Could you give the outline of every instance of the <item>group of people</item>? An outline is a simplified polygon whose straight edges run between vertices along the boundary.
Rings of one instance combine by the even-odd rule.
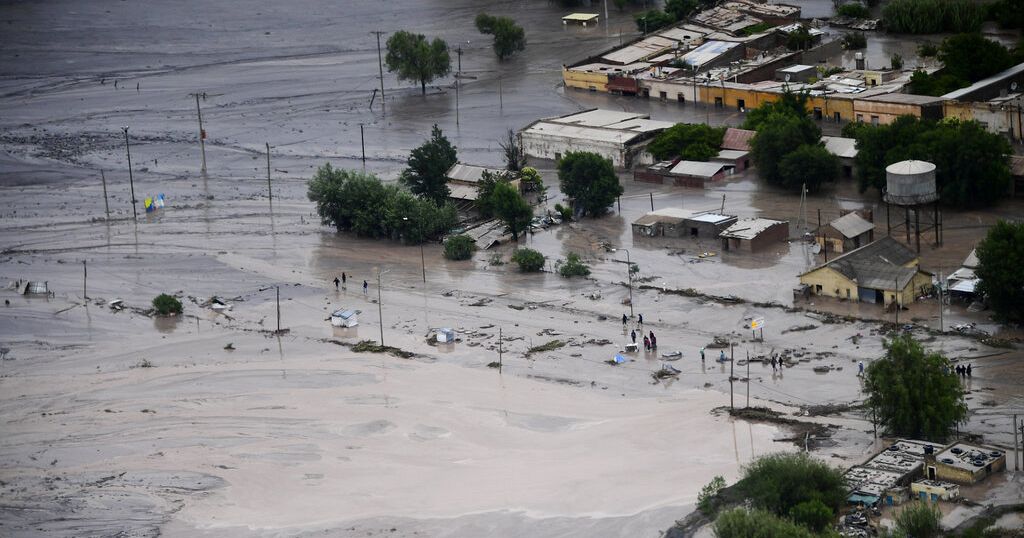
[[[966,366],[962,365],[957,365],[955,368],[955,373],[963,378],[968,377],[972,377],[972,364],[967,364]]]
[[[645,351],[655,351],[657,348],[657,340],[655,335],[653,331],[650,331],[648,336],[644,336],[643,339],[644,347]],[[635,329],[631,331],[630,336],[633,343],[635,344],[637,339],[637,333]]]
[[[333,280],[336,290],[341,289],[347,289],[347,275],[344,271],[340,277],[341,278],[337,277]],[[362,286],[363,294],[366,295],[368,294],[368,281],[364,280]]]

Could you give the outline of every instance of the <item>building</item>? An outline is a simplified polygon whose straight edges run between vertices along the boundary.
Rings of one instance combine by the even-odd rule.
[[[729,127],[726,130],[721,147],[724,150],[731,150],[748,152],[751,150],[750,141],[756,134],[756,131]]]
[[[597,26],[599,22],[599,15],[590,13],[573,13],[566,16],[562,17],[562,21],[563,25],[574,24],[580,25],[586,27],[589,25]]]
[[[826,150],[830,153],[834,155],[839,159],[843,177],[848,178],[852,178],[856,163],[855,160],[858,153],[856,146],[856,140],[851,138],[828,136],[822,136],[821,138]]]
[[[457,203],[475,204],[478,193],[478,184],[485,172],[495,175],[506,175],[511,174],[506,170],[489,168],[461,163],[456,163],[446,172],[447,184],[450,192],[448,197]],[[520,188],[520,179],[513,179],[509,182],[518,189]]]
[[[812,294],[841,298],[853,301],[890,304],[898,298],[898,304],[910,303],[932,286],[932,275],[920,269],[918,255],[891,237],[887,236],[879,240],[841,255],[800,275],[800,281]]]
[[[776,70],[775,80],[778,81],[807,83],[819,76],[817,69],[815,66],[797,64]]]
[[[711,158],[711,162],[720,163],[725,165],[726,176],[740,173],[750,167],[749,151],[723,149],[716,156]]]
[[[946,288],[951,295],[969,301],[973,300],[976,294],[976,289],[980,279],[976,276],[975,271],[978,266],[977,250],[973,249],[965,259],[961,267],[948,276],[946,280]]]
[[[1004,470],[1006,465],[1006,456],[1005,452],[989,447],[964,443],[956,443],[937,454],[925,456],[926,474],[926,479],[946,481],[964,485],[969,485],[977,483],[997,472]]]
[[[720,234],[723,250],[745,250],[751,252],[763,250],[778,242],[787,241],[789,234],[789,222],[762,218],[748,218],[736,222],[731,225]]]
[[[912,483],[910,488],[912,497],[925,501],[936,502],[940,500],[950,501],[956,499],[960,494],[958,485],[947,482],[934,480],[922,479]]]
[[[894,505],[906,500],[906,488],[911,482],[922,474],[926,452],[935,448],[925,441],[901,440],[895,442],[885,450],[877,454],[863,464],[851,468],[843,475],[850,492],[848,500],[851,504],[874,505],[881,502],[887,505]]]
[[[857,249],[874,241],[873,234],[874,224],[860,216],[857,212],[850,212],[828,223],[820,233],[816,239],[819,245],[828,252],[842,253]]]
[[[558,117],[538,120],[520,131],[519,136],[522,149],[528,157],[557,160],[570,151],[585,151],[597,153],[611,160],[615,167],[626,168],[650,162],[650,155],[644,150],[651,139],[665,129],[675,124],[671,122],[650,120],[648,115],[617,111],[593,109]]]
[[[898,116],[909,115],[922,119],[931,119],[938,120],[943,118],[943,104],[944,98],[928,96],[898,93],[891,93],[854,99],[853,104],[854,119],[859,122],[869,122],[874,125],[884,125],[892,123]]]
[[[724,230],[737,221],[737,217],[703,212],[696,212],[679,208],[665,208],[649,212],[632,223],[632,230],[635,235],[649,237],[693,238],[698,239],[716,238]]]

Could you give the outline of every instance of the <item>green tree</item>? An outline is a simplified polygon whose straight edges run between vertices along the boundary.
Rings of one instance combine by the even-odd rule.
[[[482,218],[492,218],[495,214],[495,210],[493,194],[498,183],[509,183],[512,177],[507,173],[493,173],[486,170],[482,172],[480,180],[477,183],[477,192],[476,207]]]
[[[896,517],[896,524],[892,534],[894,537],[907,538],[938,538],[943,536],[941,525],[941,514],[935,506],[923,501],[916,501],[904,507]]]
[[[675,20],[673,16],[657,9],[653,9],[643,13],[636,15],[634,19],[636,23],[638,30],[644,33],[649,33],[655,31],[673,24]]]
[[[805,91],[793,92],[786,88],[778,100],[766,103],[748,112],[743,125],[743,129],[754,130],[759,130],[771,115],[777,113],[803,118],[808,117],[808,107],[809,93]]]
[[[718,154],[726,129],[723,127],[717,128],[702,124],[689,124],[679,123],[659,133],[648,146],[648,151],[656,158],[660,160],[671,159],[678,156],[686,160],[701,161],[706,161]]]
[[[538,272],[544,267],[545,261],[545,257],[539,252],[535,250],[527,248],[517,248],[512,252],[511,261],[517,264],[521,272]]]
[[[714,534],[718,538],[815,538],[819,536],[805,528],[770,512],[762,510],[748,510],[744,508],[736,508],[720,513],[713,525]]]
[[[715,476],[709,483],[704,486],[698,494],[697,508],[704,514],[710,516],[717,511],[719,503],[719,493],[725,488],[726,483],[723,477],[719,476]]]
[[[780,163],[778,172],[781,186],[792,191],[799,191],[801,185],[805,185],[809,193],[817,192],[821,187],[823,183],[834,181],[839,175],[840,164],[838,158],[819,144],[804,144],[784,156]]]
[[[523,185],[524,191],[542,193],[545,189],[542,177],[536,168],[526,166],[521,169],[520,174],[520,179]]]
[[[475,20],[476,27],[480,33],[494,35],[493,48],[500,61],[519,51],[524,50],[526,45],[525,31],[521,26],[517,25],[513,19],[501,16],[492,16],[485,13],[479,13]]]
[[[556,269],[560,275],[566,278],[571,278],[577,276],[590,276],[590,268],[584,264],[578,254],[569,252],[564,260],[559,260],[556,264]]]
[[[666,0],[664,9],[665,13],[672,16],[675,21],[681,21],[691,16],[696,11],[699,9],[699,3],[695,0]]]
[[[877,421],[889,434],[908,437],[913,439],[944,440],[954,425],[966,419],[966,409],[963,390],[948,360],[938,353],[926,353],[918,342],[908,335],[896,337],[886,342],[886,356],[872,363],[865,372],[865,389],[868,395],[867,405],[872,411]]]
[[[786,47],[790,50],[794,51],[799,50],[807,50],[813,45],[814,39],[806,25],[801,24],[798,28],[790,32],[787,36],[786,43]]]
[[[450,194],[446,176],[448,171],[457,161],[457,154],[456,149],[443,134],[439,127],[435,124],[432,129],[430,138],[420,146],[412,151],[407,161],[408,168],[403,171],[399,178],[400,182],[406,185],[410,191],[419,196],[433,201],[440,206]]]
[[[833,513],[845,502],[847,492],[841,471],[811,457],[805,453],[786,453],[768,455],[756,459],[744,469],[744,476],[735,487],[738,492],[751,501],[754,507],[767,510],[779,516],[785,516],[789,514],[792,507],[811,501],[818,501]]]
[[[943,72],[957,78],[973,83],[1007,69],[1013,66],[1013,59],[1009,50],[998,42],[986,38],[979,33],[957,35],[946,38],[939,47],[938,59],[943,63]]]
[[[591,152],[569,152],[558,162],[558,173],[562,192],[572,200],[575,208],[587,215],[598,216],[604,213],[607,209],[623,191],[610,160]]]
[[[153,299],[152,302],[153,307],[159,315],[165,316],[182,314],[183,309],[182,304],[176,297],[163,293]]]
[[[444,243],[444,249],[443,251],[444,257],[450,260],[467,260],[471,258],[473,254],[477,249],[475,242],[472,238],[466,235],[455,235],[447,239]]]
[[[855,1],[853,2],[849,2],[841,5],[835,10],[837,15],[841,16],[866,19],[866,18],[870,18],[870,11],[864,4]]]
[[[829,527],[834,518],[833,510],[818,499],[810,499],[812,500],[801,502],[790,509],[789,516],[794,522],[803,526],[814,532],[820,532]]]
[[[980,280],[979,291],[986,297],[998,320],[1013,323],[1024,323],[1024,223],[1012,223],[1000,220],[989,230],[985,237],[978,245],[976,251],[979,263],[975,273]]]
[[[490,203],[496,216],[505,223],[512,235],[514,241],[518,241],[519,234],[526,230],[533,216],[533,211],[530,205],[510,182],[497,182],[490,196]]]
[[[429,42],[424,35],[411,33],[406,31],[398,31],[387,40],[387,51],[385,62],[389,72],[396,72],[399,79],[421,83],[421,91],[425,96],[425,87],[427,83],[448,74],[451,69],[451,60],[447,44],[444,40],[437,38]]]
[[[751,140],[751,156],[759,171],[761,177],[771,184],[779,185],[791,189],[800,187],[786,182],[781,171],[781,165],[785,157],[804,145],[816,145],[820,140],[820,130],[808,117],[797,117],[791,114],[774,113],[770,116]]]

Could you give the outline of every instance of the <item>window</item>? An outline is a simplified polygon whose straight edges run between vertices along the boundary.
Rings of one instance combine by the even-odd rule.
[[[856,121],[859,122],[863,122],[863,115],[861,114],[856,114]]]
[[[879,117],[875,115],[872,115],[871,118],[871,124],[875,126],[879,125]]]
[[[667,92],[663,91],[660,92],[660,97],[662,100],[666,100],[667,98]]]
[[[685,105],[685,99],[683,93],[677,93],[677,101],[680,103],[684,103]]]

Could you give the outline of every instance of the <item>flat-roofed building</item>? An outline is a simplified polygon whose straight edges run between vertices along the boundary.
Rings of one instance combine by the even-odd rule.
[[[1006,452],[990,447],[965,443],[955,443],[937,454],[932,455],[926,455],[925,463],[926,467],[926,478],[933,480],[942,480],[964,485],[974,484],[983,480],[994,473],[1004,470],[1006,465]]]
[[[652,138],[665,129],[671,127],[675,123],[652,120],[645,114],[593,109],[563,116],[539,120],[527,126],[519,134],[522,147],[527,156],[536,158],[558,160],[567,153],[573,151],[584,151],[593,152],[611,160],[615,167],[628,168],[636,164],[644,164],[652,160],[645,149]]]

